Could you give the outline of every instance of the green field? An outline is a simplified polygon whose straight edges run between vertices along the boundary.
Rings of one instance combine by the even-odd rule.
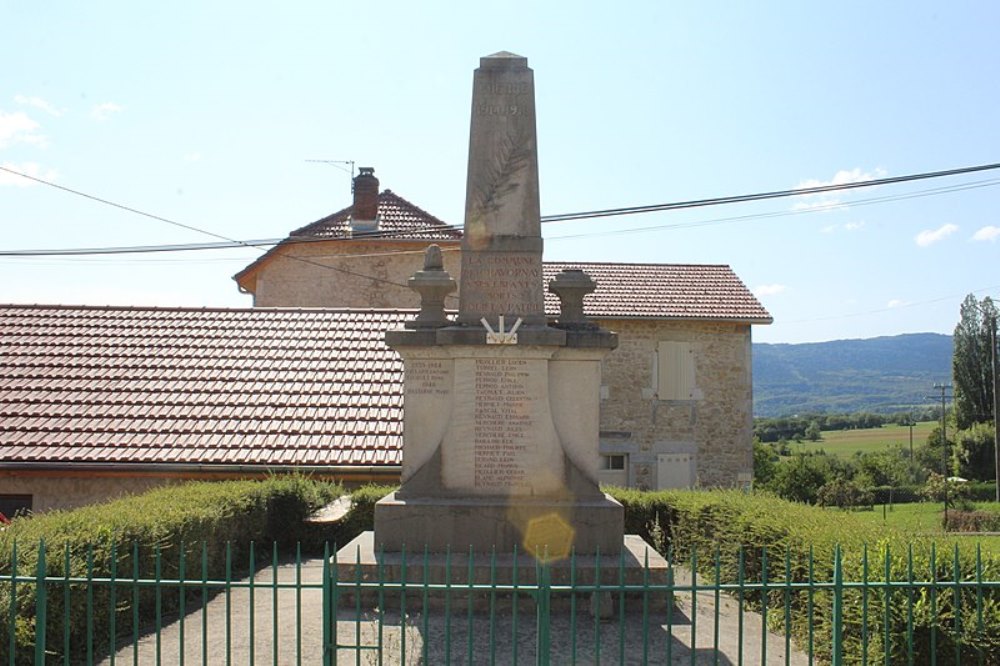
[[[873,511],[859,511],[854,514],[860,519],[874,523],[888,525],[917,533],[961,538],[962,548],[967,544],[974,546],[975,542],[981,543],[984,551],[1000,553],[1000,536],[985,536],[957,533],[945,533],[942,529],[942,503],[923,503],[897,504],[889,506],[876,505]],[[977,509],[1000,512],[1000,504],[983,502],[974,504]]]
[[[821,440],[816,442],[791,443],[791,449],[795,451],[813,452],[823,450],[827,453],[841,457],[851,457],[856,452],[878,452],[898,445],[908,450],[910,443],[910,428],[897,425],[887,425],[879,428],[827,431],[821,432]],[[913,444],[916,449],[925,443],[929,435],[938,421],[918,422],[913,428]]]

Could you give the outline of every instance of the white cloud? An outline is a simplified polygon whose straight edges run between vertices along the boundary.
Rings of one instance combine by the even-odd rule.
[[[797,202],[792,207],[792,211],[798,211],[815,210],[825,212],[848,207],[841,203],[839,199],[827,197],[813,202]],[[815,195],[806,195],[809,196],[817,196]]]
[[[4,162],[2,166],[15,171],[46,180],[51,181],[55,180],[58,176],[57,172],[51,169],[43,171],[42,167],[38,163],[30,162],[19,164],[8,163]],[[0,186],[28,187],[39,184],[37,182],[0,169]]]
[[[112,113],[117,113],[122,111],[123,107],[116,103],[112,102],[104,102],[93,107],[91,111],[91,115],[94,119],[101,120],[107,119]]]
[[[920,232],[915,238],[917,245],[922,247],[926,247],[941,241],[956,232],[959,228],[957,225],[948,223],[934,230],[925,230]]]
[[[14,96],[14,100],[17,104],[29,106],[39,109],[53,116],[61,116],[63,112],[42,98],[34,96],[27,96],[19,94]]]
[[[843,230],[847,232],[852,232],[863,228],[865,225],[865,221],[855,221],[853,222],[849,222],[842,225],[838,224],[833,224],[825,226],[820,229],[821,233],[830,234],[838,231],[839,230]]]
[[[201,160],[202,156],[200,152],[192,152],[184,155],[183,157],[184,161],[189,162],[196,162]]]
[[[752,290],[758,296],[767,296],[779,294],[787,290],[786,285],[780,284],[766,284],[764,285],[759,285]]]
[[[44,136],[35,132],[39,128],[39,124],[23,112],[5,113],[0,110],[0,148],[19,142],[44,146],[48,142]]]
[[[853,169],[837,171],[831,179],[827,180],[811,179],[803,180],[792,189],[805,189],[828,186],[865,182],[882,178],[887,175],[886,171],[880,167],[868,172],[863,171],[858,167]],[[842,204],[838,193],[820,193],[801,196],[806,200],[794,203],[792,210],[798,211],[813,210],[834,210],[840,208],[846,208],[847,204]]]
[[[871,172],[863,172],[857,167],[851,170],[841,170],[835,173],[831,180],[823,181],[816,179],[809,179],[801,182],[793,189],[804,189],[817,187],[865,182],[885,177],[887,175],[885,170],[880,167]]]
[[[975,241],[986,241],[995,242],[1000,236],[1000,227],[989,225],[983,227],[976,231],[972,238]]]
[[[891,309],[901,307],[907,304],[906,302],[900,299],[890,299],[887,304],[887,308]]]

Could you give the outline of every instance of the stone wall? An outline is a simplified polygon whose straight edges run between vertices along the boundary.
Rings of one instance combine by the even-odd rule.
[[[603,365],[604,399],[601,406],[601,452],[627,454],[629,486],[657,489],[662,470],[657,467],[690,458],[694,472],[690,484],[703,487],[734,487],[747,483],[752,472],[752,415],[751,338],[750,325],[707,322],[684,322],[645,320],[601,320],[599,324],[619,333],[619,347],[606,358]],[[660,400],[656,392],[656,373],[657,345],[662,341],[689,343],[694,363],[695,397],[687,400]]]
[[[32,496],[32,512],[39,512],[60,509],[70,509],[90,504],[111,500],[126,495],[139,494],[160,486],[182,483],[185,479],[157,477],[113,476],[106,477],[87,475],[64,477],[36,476],[0,476],[0,484],[3,494],[20,494]]]
[[[407,280],[417,271],[422,269],[425,243],[384,241],[367,241],[301,243],[281,247],[257,270],[254,303],[258,307],[334,307],[357,308],[419,308],[419,296],[407,287]],[[446,270],[457,280],[460,272],[460,256],[457,243],[440,242]],[[450,308],[457,308],[457,293],[445,305]]]

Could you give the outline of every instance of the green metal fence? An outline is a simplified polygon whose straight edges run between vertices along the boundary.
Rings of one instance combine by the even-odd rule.
[[[517,556],[449,554],[443,562],[426,553],[404,555],[393,567],[383,566],[384,555],[367,567],[339,561],[329,546],[322,558],[304,558],[300,549],[283,560],[276,545],[264,551],[251,545],[238,563],[230,546],[221,562],[210,562],[205,545],[145,548],[135,545],[50,553],[41,543],[29,552],[14,550],[0,568],[0,664],[150,663],[397,664],[704,663],[727,664],[920,664],[1000,664],[1000,581],[984,580],[981,556],[977,548],[975,576],[961,574],[958,551],[940,559],[933,551],[927,571],[915,570],[912,549],[899,557],[887,551],[870,563],[865,550],[860,580],[844,580],[841,551],[799,562],[788,552],[776,555],[763,551],[716,552],[712,561],[687,560],[680,566],[628,568],[624,556],[600,558],[582,567],[580,557],[548,564]],[[735,579],[727,580],[729,557],[735,557]],[[907,573],[902,578],[891,575],[901,564]]]

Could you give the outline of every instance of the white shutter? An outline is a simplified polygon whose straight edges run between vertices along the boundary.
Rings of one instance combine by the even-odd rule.
[[[657,395],[659,400],[694,400],[696,387],[695,378],[695,368],[693,352],[689,343],[660,341],[657,348],[658,365],[657,370]]]

